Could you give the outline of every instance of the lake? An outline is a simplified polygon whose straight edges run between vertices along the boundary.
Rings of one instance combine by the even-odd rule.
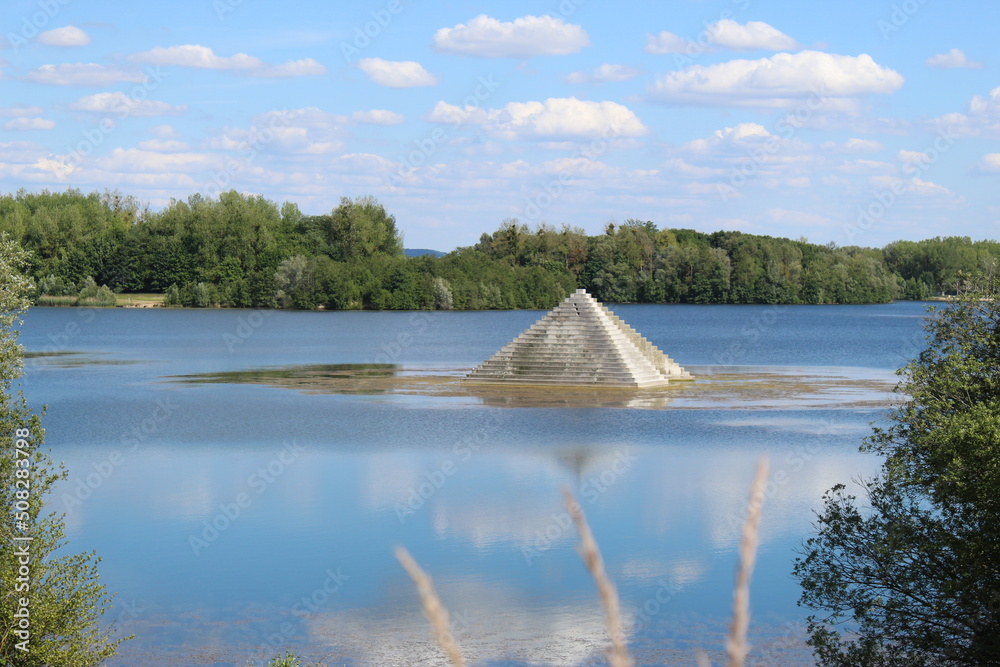
[[[576,553],[577,533],[567,526],[559,488],[568,485],[580,500],[621,597],[631,648],[639,664],[694,664],[700,648],[719,663],[730,610],[743,511],[757,459],[766,454],[772,467],[751,594],[750,664],[811,664],[790,566],[826,489],[877,470],[878,460],[857,450],[873,422],[881,422],[896,370],[923,348],[924,303],[867,306],[611,306],[621,317],[700,379],[663,399],[608,401],[563,399],[554,388],[539,399],[515,400],[447,388],[544,314],[540,312],[401,313],[135,309],[100,310],[33,308],[25,317],[21,340],[30,353],[23,388],[33,408],[48,404],[46,444],[70,471],[49,502],[65,514],[71,550],[97,550],[103,584],[118,595],[107,617],[136,639],[125,643],[112,665],[244,665],[290,651],[330,665],[446,664],[430,639],[415,590],[392,552],[400,544],[428,571],[452,617],[455,636],[475,665],[602,665],[606,634],[594,585]]]

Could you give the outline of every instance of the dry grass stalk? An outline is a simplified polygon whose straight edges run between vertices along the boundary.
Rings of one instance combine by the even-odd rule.
[[[619,600],[615,587],[607,577],[599,549],[582,512],[568,488],[563,487],[564,502],[575,523],[581,538],[580,554],[597,585],[600,597],[606,612],[606,623],[611,638],[612,648],[607,657],[611,667],[631,667],[633,663],[628,653],[623,635]]]
[[[436,593],[431,579],[414,560],[406,549],[402,547],[397,547],[395,553],[397,558],[416,585],[422,602],[424,613],[431,625],[435,640],[454,666],[459,667],[464,667],[465,661],[460,650],[450,630],[449,615]]]
[[[748,512],[744,525],[740,547],[740,561],[734,593],[733,617],[726,643],[729,667],[743,667],[748,651],[746,638],[750,619],[749,586],[755,562],[758,539],[758,531],[768,472],[768,461],[763,456],[758,463],[748,503]]]
[[[698,651],[696,658],[696,662],[698,667],[711,667],[711,662],[707,654],[703,651]]]

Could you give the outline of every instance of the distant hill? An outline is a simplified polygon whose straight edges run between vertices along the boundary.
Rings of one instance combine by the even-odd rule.
[[[413,257],[427,255],[431,255],[435,257],[442,257],[446,255],[446,252],[428,249],[405,249],[404,252],[407,257]]]

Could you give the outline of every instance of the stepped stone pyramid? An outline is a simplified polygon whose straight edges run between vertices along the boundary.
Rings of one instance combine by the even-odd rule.
[[[692,379],[689,373],[582,289],[578,289],[553,310],[465,377],[468,382],[599,387],[625,387],[642,388],[665,386],[672,380]]]

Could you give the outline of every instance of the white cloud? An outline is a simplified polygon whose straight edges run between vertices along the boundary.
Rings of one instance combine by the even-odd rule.
[[[712,167],[692,164],[681,158],[671,158],[664,163],[663,168],[664,172],[677,177],[689,179],[711,179],[716,178],[728,173],[728,170],[720,167]]]
[[[512,102],[499,109],[486,110],[475,107],[461,108],[439,101],[427,119],[433,122],[481,124],[487,132],[505,139],[542,140],[638,137],[647,134],[648,130],[629,108],[615,102],[607,101],[600,102],[584,101],[572,98],[550,98],[544,101]]]
[[[44,109],[38,106],[17,106],[13,107],[0,107],[0,117],[19,117],[39,115],[43,113]]]
[[[1000,173],[1000,153],[992,153],[984,156],[977,166],[978,170],[987,173]]]
[[[327,68],[312,58],[306,58],[304,59],[289,61],[280,65],[272,65],[250,72],[255,76],[271,78],[280,78],[300,76],[315,76],[327,73]]]
[[[176,66],[199,69],[234,70],[257,76],[271,78],[320,75],[326,73],[327,68],[312,58],[292,60],[280,65],[270,65],[258,58],[244,53],[238,53],[229,57],[216,55],[211,48],[199,45],[188,44],[169,47],[157,47],[151,50],[130,55],[128,60],[161,66]]]
[[[381,125],[397,125],[405,122],[405,117],[401,114],[387,110],[383,110],[375,109],[376,110],[356,111],[350,116],[352,120],[359,123]]]
[[[799,211],[777,208],[772,208],[767,211],[768,218],[773,221],[779,223],[812,226],[824,226],[829,224],[831,219],[814,213]]]
[[[884,145],[877,141],[873,140],[866,140],[858,138],[849,138],[844,145],[847,151],[855,153],[874,153],[884,150]]]
[[[651,100],[669,103],[714,106],[782,107],[811,96],[828,97],[851,97],[873,93],[890,93],[902,86],[904,78],[896,72],[878,65],[867,53],[854,57],[810,51],[795,54],[781,53],[757,60],[735,60],[707,66],[695,65],[661,76],[649,90]]]
[[[969,113],[972,115],[979,115],[1000,116],[1000,87],[992,90],[988,99],[978,96],[973,97],[969,105]]]
[[[349,122],[346,117],[326,112],[313,106],[289,111],[272,111],[254,118],[248,128],[227,127],[221,133],[205,142],[205,148],[228,151],[260,151],[264,145],[269,153],[304,154],[326,154],[343,151],[344,126]]]
[[[898,174],[899,166],[890,163],[856,158],[858,154],[872,153],[885,150],[883,145],[877,142],[851,138],[843,142],[810,143],[793,136],[787,137],[758,123],[746,122],[717,130],[707,137],[691,141],[681,146],[677,152],[681,156],[668,159],[663,169],[676,177],[702,181],[709,193],[714,186],[717,195],[720,182],[725,188],[732,184],[752,183],[765,189],[808,188],[814,181],[845,188],[855,185],[858,190],[867,188],[868,179],[874,175]],[[846,178],[830,178],[835,173],[843,174]],[[733,194],[739,197],[741,184]]]
[[[35,168],[45,173],[50,173],[58,179],[63,180],[78,169],[75,165],[69,164],[63,159],[55,159],[56,155],[47,157],[40,157],[34,165]]]
[[[489,120],[489,112],[481,107],[469,105],[462,107],[449,104],[443,101],[439,101],[425,119],[431,122],[459,125],[484,124]]]
[[[880,174],[884,175],[898,173],[898,168],[894,165],[887,162],[875,160],[856,159],[845,161],[835,167],[835,170],[840,173],[855,175]]]
[[[565,77],[566,83],[573,84],[597,83],[610,82],[625,81],[635,77],[641,72],[626,65],[603,64],[588,73],[582,72],[573,72]]]
[[[760,21],[750,21],[743,25],[731,19],[721,19],[713,23],[708,24],[699,39],[700,43],[689,40],[667,31],[661,31],[658,35],[647,34],[644,52],[652,54],[699,54],[706,51],[714,51],[715,47],[743,51],[763,50],[780,51],[799,50],[800,46],[797,41],[768,24]]]
[[[964,136],[969,137],[984,137],[995,138],[1000,137],[1000,86],[992,90],[988,97],[974,96],[968,105],[966,113],[951,113],[934,119],[931,124],[948,137]]]
[[[39,43],[51,46],[70,47],[75,47],[84,46],[90,43],[91,39],[87,33],[74,26],[70,25],[64,27],[43,32],[38,35],[37,40]]]
[[[501,134],[512,137],[557,138],[589,138],[603,136],[613,133],[614,137],[635,137],[647,134],[648,130],[629,108],[612,101],[597,102],[583,101],[571,98],[549,98],[544,102],[510,103],[504,106],[500,114],[491,119],[494,129]]]
[[[32,130],[48,130],[55,127],[55,122],[47,119],[20,117],[6,122],[2,127],[6,130],[13,130],[17,131]]]
[[[199,172],[216,166],[221,162],[218,158],[211,155],[198,153],[164,153],[157,151],[115,148],[110,155],[104,156],[96,159],[95,163],[99,168],[114,172],[164,173],[172,172]]]
[[[706,139],[698,139],[684,144],[681,148],[684,152],[697,155],[728,156],[736,155],[742,158],[754,153],[756,149],[770,143],[774,148],[768,153],[778,153],[782,144],[786,149],[795,145],[796,152],[802,152],[804,144],[794,142],[790,140],[781,140],[760,124],[749,122],[717,130]]]
[[[544,162],[537,166],[535,170],[541,175],[554,175],[563,174],[578,178],[597,178],[605,176],[610,176],[616,173],[616,169],[598,160],[593,160],[579,155],[579,157],[566,157]]]
[[[850,181],[841,177],[832,175],[826,175],[821,179],[821,183],[826,186],[835,187],[846,189],[851,185]]]
[[[926,64],[931,67],[952,69],[955,68],[983,68],[983,63],[969,60],[964,52],[958,48],[954,48],[945,54],[938,54],[927,59]]]
[[[188,107],[184,105],[175,106],[165,102],[146,99],[140,100],[127,96],[120,91],[95,94],[83,97],[68,106],[73,110],[106,115],[133,116],[150,116],[179,115],[187,111]]]
[[[945,187],[916,177],[909,179],[900,179],[894,176],[883,175],[870,178],[870,183],[874,188],[882,190],[887,189],[900,190],[906,193],[938,200],[942,203],[953,204],[961,202],[963,198]]]
[[[380,85],[395,88],[403,88],[435,85],[439,81],[436,77],[427,72],[420,63],[413,61],[389,61],[378,58],[363,58],[358,63],[358,67],[374,82]]]
[[[161,124],[148,128],[148,131],[156,137],[160,139],[178,139],[183,135],[176,128],[169,124]]]
[[[502,22],[483,14],[464,24],[459,24],[452,28],[441,28],[433,36],[433,47],[440,52],[491,58],[509,57],[520,58],[548,55],[565,55],[574,53],[591,44],[588,35],[579,25],[568,24],[560,18],[549,16],[526,16],[518,18],[511,22]]]
[[[331,170],[337,173],[367,178],[368,182],[382,182],[390,172],[395,164],[378,155],[367,153],[347,153],[336,157],[333,161],[329,163]],[[373,175],[376,179],[370,179]]]
[[[105,86],[123,82],[143,82],[147,80],[147,75],[142,72],[129,70],[92,63],[78,63],[74,64],[46,64],[27,73],[26,78],[30,82],[54,85]]]
[[[857,138],[850,138],[845,142],[841,143],[830,141],[825,142],[819,146],[824,151],[828,153],[875,153],[884,150],[884,145],[877,141]]]
[[[5,142],[0,142],[0,163],[10,164],[14,163],[19,164],[31,164],[35,162],[40,155],[47,155],[48,151],[45,147],[34,142],[22,139],[17,141]]]
[[[646,34],[646,43],[643,50],[647,53],[659,55],[665,54],[684,53],[691,49],[697,49],[698,45],[686,39],[667,31],[662,31],[657,35]]]
[[[265,67],[265,63],[258,58],[241,53],[228,57],[217,56],[212,49],[204,46],[190,44],[168,47],[156,47],[149,51],[136,53],[129,56],[129,60],[153,65],[168,66],[177,66],[204,69],[232,69],[241,70],[260,69]]]
[[[941,197],[949,199],[959,199],[961,198],[946,187],[915,177],[908,182],[910,191],[919,195],[933,197]]]
[[[903,163],[920,164],[925,164],[930,162],[930,156],[927,152],[904,150],[899,150],[897,156],[898,160]]]
[[[707,26],[706,31],[711,42],[721,47],[741,51],[764,50],[778,51],[793,50],[800,48],[797,41],[768,24],[760,21],[751,21],[743,26],[731,19],[723,19]]]
[[[138,148],[145,151],[167,152],[172,153],[190,151],[190,147],[186,142],[174,140],[153,139],[140,142]]]

